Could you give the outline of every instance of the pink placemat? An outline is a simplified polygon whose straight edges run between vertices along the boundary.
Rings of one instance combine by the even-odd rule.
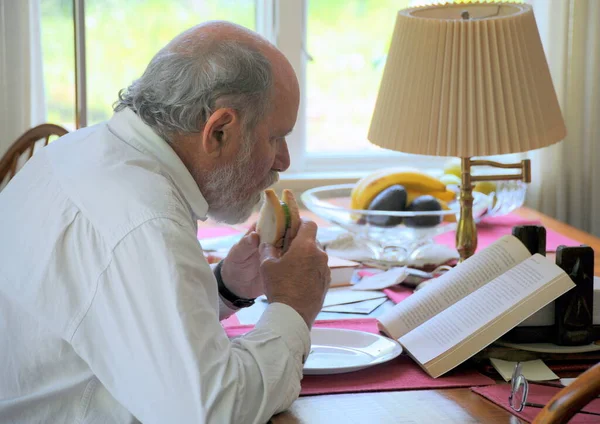
[[[200,239],[219,237],[237,234],[242,232],[230,227],[216,226],[207,227],[203,226],[198,228],[197,234],[197,238]]]
[[[413,289],[403,286],[399,285],[391,288],[385,289],[383,291],[387,296],[391,300],[395,303],[398,303],[410,296],[413,292]]]
[[[478,251],[488,246],[502,236],[507,235],[512,233],[512,227],[520,225],[539,225],[540,221],[526,219],[515,214],[509,214],[504,216],[487,218],[483,220],[477,225],[478,237]],[[549,251],[555,251],[560,244],[570,246],[582,244],[581,243],[547,228],[546,228],[547,239],[545,248]],[[455,232],[453,231],[437,236],[435,240],[438,243],[447,245],[453,247],[455,246]]]
[[[238,326],[241,324],[238,318],[234,313],[233,315],[232,315],[228,318],[224,320],[221,321],[222,326],[225,328],[236,326]]]
[[[516,412],[509,407],[508,398],[511,389],[510,384],[499,384],[497,385],[471,388],[472,390],[482,396],[523,420],[530,422],[538,415],[542,408],[527,406],[520,412]],[[561,388],[534,384],[530,383],[527,401],[544,405],[548,403],[553,396],[554,396]],[[593,415],[578,413],[568,422],[576,424],[600,423],[600,415]],[[582,409],[589,412],[600,413],[600,399],[595,399]]]
[[[396,304],[400,302],[408,297],[413,293],[413,289],[405,286],[398,285],[393,287],[382,290],[387,296],[391,300]],[[376,274],[372,272],[367,270],[362,270],[357,272],[360,278],[371,276]]]
[[[479,386],[493,384],[493,380],[473,370],[464,367],[460,367],[444,376],[435,379],[430,377],[415,363],[408,356],[403,355],[391,361],[356,372],[334,375],[315,375],[305,376],[302,381],[301,395],[311,395],[382,391],[466,387]],[[341,328],[378,333],[376,319],[349,319],[345,320],[335,320],[317,321],[314,327],[329,328]],[[230,336],[238,336],[252,329],[252,326],[239,326],[225,329]]]

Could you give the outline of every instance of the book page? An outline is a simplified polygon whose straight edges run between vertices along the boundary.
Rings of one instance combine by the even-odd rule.
[[[457,266],[392,308],[379,318],[380,330],[396,340],[455,303],[526,259],[530,256],[529,250],[515,237],[508,235],[503,237]]]
[[[515,308],[518,304],[530,299],[535,300],[529,304],[529,310],[514,323],[507,323],[501,334],[497,334],[489,341],[491,342],[551,301],[548,297],[542,295],[543,291],[560,277],[564,277],[556,297],[575,286],[561,268],[543,256],[536,254],[456,303],[400,339],[400,343],[406,348],[417,361],[424,364],[445,353],[466,339],[471,337],[494,321],[500,320],[505,314]],[[486,346],[472,346],[470,356]],[[536,298],[540,299],[536,305]]]
[[[434,378],[443,374],[459,365],[479,351],[500,338],[510,330],[542,306],[550,303],[574,287],[576,286],[567,274],[563,273],[526,298],[494,320],[443,354],[426,364],[423,368]]]

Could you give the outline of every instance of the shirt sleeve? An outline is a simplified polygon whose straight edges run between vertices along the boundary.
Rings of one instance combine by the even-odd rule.
[[[296,311],[284,304],[270,304],[253,331],[230,342],[219,321],[219,304],[216,280],[208,264],[202,259],[202,253],[193,233],[171,220],[154,219],[133,230],[114,249],[111,262],[98,279],[97,289],[86,314],[75,331],[71,341],[75,349],[110,393],[139,420],[147,424],[170,422],[262,423],[268,421],[272,415],[287,409],[299,394],[303,359],[308,355],[310,344],[308,327]]]

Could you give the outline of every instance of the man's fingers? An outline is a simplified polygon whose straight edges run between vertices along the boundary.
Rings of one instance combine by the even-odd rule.
[[[244,238],[246,243],[250,246],[256,248],[258,248],[260,242],[260,238],[256,232],[252,232],[247,234]]]
[[[317,229],[317,225],[312,221],[305,220],[303,219],[298,232],[296,238],[314,240],[316,240]]]
[[[256,231],[256,222],[252,224],[249,228],[245,234],[246,235],[252,234],[251,233]]]
[[[231,249],[228,256],[230,260],[239,263],[244,261],[256,254],[256,252],[260,243],[259,237],[257,233],[251,233],[246,235],[235,245]]]

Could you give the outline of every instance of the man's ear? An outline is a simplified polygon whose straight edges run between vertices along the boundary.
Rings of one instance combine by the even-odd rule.
[[[202,142],[203,148],[208,155],[212,157],[217,157],[221,156],[226,148],[231,148],[233,143],[240,138],[241,134],[240,121],[238,113],[234,109],[228,108],[222,108],[216,110],[208,119],[204,127],[202,137]]]

